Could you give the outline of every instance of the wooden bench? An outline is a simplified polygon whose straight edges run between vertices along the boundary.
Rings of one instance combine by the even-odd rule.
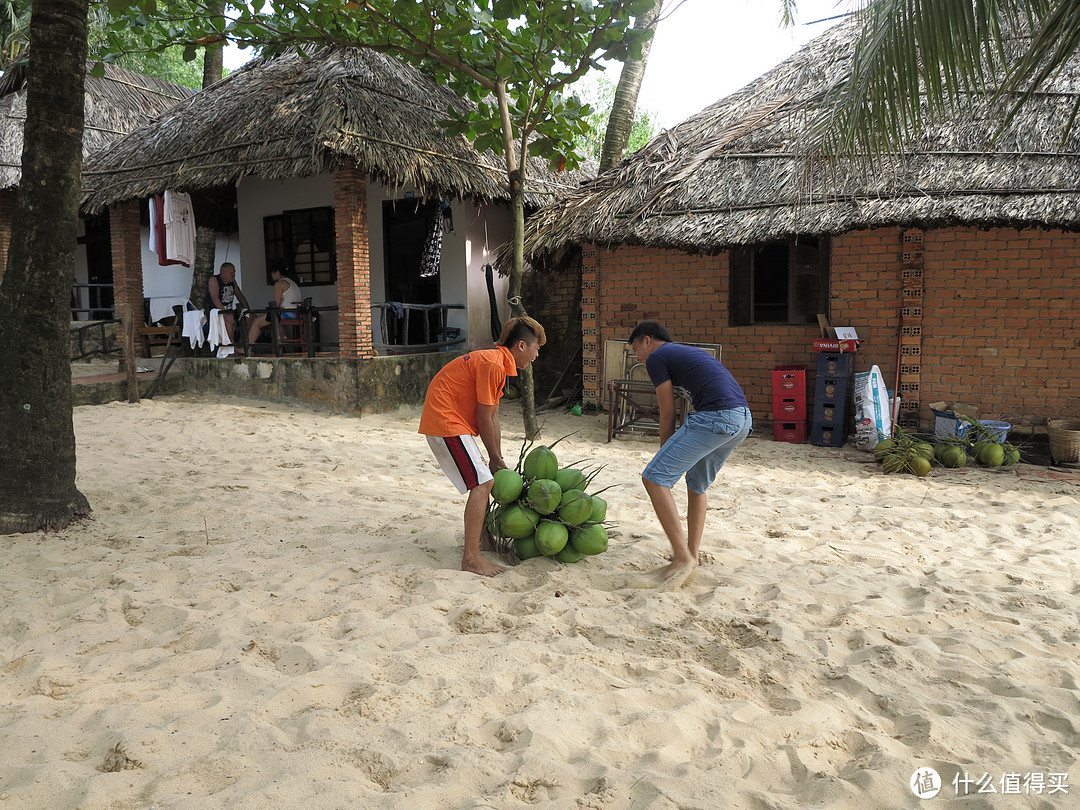
[[[160,326],[144,325],[136,328],[135,339],[140,356],[148,358],[152,356],[152,346],[167,346],[171,343],[180,344],[183,325],[183,307],[176,305],[173,309],[173,324],[169,326]],[[145,316],[149,318],[149,309]]]

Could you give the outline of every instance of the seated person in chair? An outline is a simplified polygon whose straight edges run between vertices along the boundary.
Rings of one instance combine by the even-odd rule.
[[[280,321],[297,320],[303,317],[301,312],[296,311],[301,305],[303,298],[301,290],[297,282],[287,274],[287,269],[284,263],[278,260],[271,263],[271,277],[274,282],[274,305],[283,311],[279,314]],[[250,345],[257,341],[261,329],[270,324],[269,314],[263,314],[254,319],[249,329],[248,340]]]
[[[250,309],[247,299],[235,281],[236,269],[232,263],[226,262],[219,267],[219,274],[209,277],[207,286],[206,310],[213,308],[222,310],[227,334],[235,339],[235,332],[234,328],[235,320],[234,311],[238,303],[243,310]]]

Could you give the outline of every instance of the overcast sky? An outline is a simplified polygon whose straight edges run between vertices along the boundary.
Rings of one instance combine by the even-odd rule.
[[[638,106],[654,114],[658,127],[670,127],[738,89],[780,62],[808,41],[839,21],[814,22],[842,14],[852,6],[851,0],[798,0],[798,13],[795,27],[780,27],[780,0],[666,0],[666,8],[654,40]],[[251,53],[229,47],[224,54],[226,67],[233,69],[244,63]],[[618,77],[617,69],[608,71],[608,77],[614,82]]]
[[[852,6],[848,0],[798,0],[798,12],[795,27],[781,27],[779,2],[774,0],[672,0],[667,0],[664,14],[656,32],[639,100],[639,107],[656,114],[660,127],[670,127],[740,88],[782,61],[804,44],[840,21],[814,22],[842,14]]]

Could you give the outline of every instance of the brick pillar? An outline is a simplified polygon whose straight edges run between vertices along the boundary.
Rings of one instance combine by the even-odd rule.
[[[600,319],[598,294],[599,290],[600,265],[598,248],[591,244],[582,245],[582,291],[581,308],[582,314],[583,402],[598,406],[603,405],[602,376],[601,366],[602,358],[599,324]]]
[[[924,230],[909,230],[902,233],[901,261],[902,291],[903,298],[899,377],[899,390],[895,393],[902,397],[897,422],[905,430],[914,431],[919,429],[919,414],[921,402],[921,371],[922,321],[924,298]]]
[[[115,310],[117,318],[124,320],[127,305],[131,306],[132,319],[135,326],[143,325],[144,307],[144,294],[139,201],[125,201],[109,208],[109,215]]]
[[[17,189],[5,189],[0,191],[0,280],[5,273],[12,232],[11,227],[17,201]]]
[[[337,284],[340,356],[365,358],[375,356],[372,333],[369,233],[367,211],[366,176],[354,167],[336,171],[334,176],[335,220],[337,266]]]

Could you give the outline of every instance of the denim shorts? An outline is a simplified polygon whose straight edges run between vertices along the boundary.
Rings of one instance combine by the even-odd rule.
[[[748,408],[740,407],[726,410],[687,414],[683,424],[660,449],[642,472],[644,478],[663,487],[671,489],[685,473],[687,489],[697,494],[704,494],[730,455],[746,438],[752,427],[752,418]]]

